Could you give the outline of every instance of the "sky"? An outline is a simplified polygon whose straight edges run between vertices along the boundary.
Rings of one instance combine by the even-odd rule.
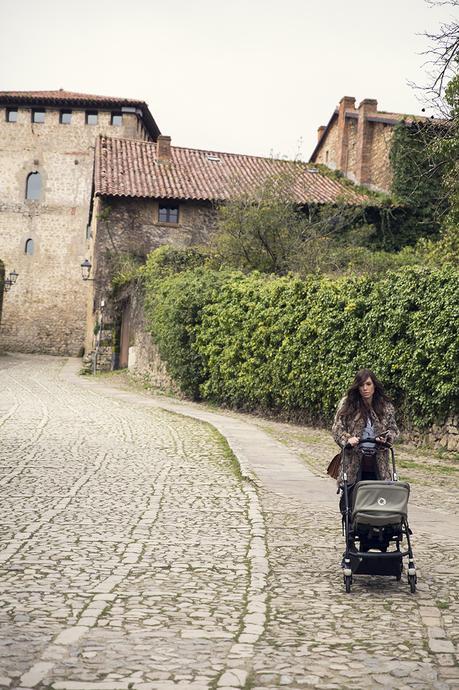
[[[422,104],[409,82],[423,83],[426,77],[425,54],[429,44],[422,32],[434,32],[441,22],[452,17],[453,7],[430,7],[422,0],[174,0],[16,0],[0,0],[0,90],[65,90],[103,95],[135,98],[146,101],[162,133],[172,136],[172,144],[202,149],[308,160],[316,143],[318,126],[326,124],[342,95],[377,99],[379,110],[420,114]]]

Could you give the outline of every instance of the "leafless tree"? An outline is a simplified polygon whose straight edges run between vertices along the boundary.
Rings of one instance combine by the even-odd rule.
[[[433,109],[437,116],[446,119],[450,118],[450,108],[444,99],[446,86],[457,73],[459,56],[459,0],[425,0],[429,7],[450,6],[455,14],[450,19],[441,23],[436,31],[425,31],[424,36],[429,40],[429,48],[423,53],[427,59],[425,65],[427,73],[427,81],[424,85],[412,84],[420,93],[422,100]]]

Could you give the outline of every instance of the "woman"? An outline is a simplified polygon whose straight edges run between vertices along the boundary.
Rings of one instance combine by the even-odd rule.
[[[367,369],[361,369],[357,373],[353,382],[338,407],[332,429],[334,439],[339,446],[344,447],[347,443],[355,449],[347,454],[347,471],[348,483],[352,485],[360,478],[359,474],[362,456],[357,450],[357,444],[367,438],[373,438],[391,443],[397,438],[399,432],[394,417],[394,408],[389,399],[385,394],[383,387],[371,370]],[[388,451],[382,448],[377,450],[374,467],[362,467],[362,478],[373,478],[385,480],[392,478]],[[342,465],[340,464],[338,479],[338,484],[342,483]]]

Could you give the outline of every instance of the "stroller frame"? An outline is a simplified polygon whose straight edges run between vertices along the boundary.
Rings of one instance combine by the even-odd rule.
[[[343,487],[344,510],[342,510],[342,527],[345,538],[345,550],[342,564],[343,580],[346,592],[350,593],[354,575],[368,575],[395,576],[397,580],[401,580],[403,568],[403,558],[408,556],[408,564],[407,577],[411,593],[415,593],[416,589],[417,577],[410,537],[412,533],[408,523],[407,516],[403,516],[399,525],[383,525],[373,528],[365,535],[351,524],[350,489],[355,490],[360,482],[356,482],[355,486],[348,483],[348,470],[347,451],[355,449],[347,443],[342,449]],[[393,448],[391,444],[373,439],[365,439],[365,444],[374,444],[373,452],[375,456],[377,448],[386,448],[390,452],[392,469],[392,481],[378,480],[386,485],[392,485],[398,482],[395,464],[395,457]],[[401,550],[401,542],[405,536],[407,541],[407,550]],[[395,544],[395,550],[387,551],[391,544]],[[358,442],[357,449],[361,446],[362,442]],[[358,551],[356,544],[360,547]]]

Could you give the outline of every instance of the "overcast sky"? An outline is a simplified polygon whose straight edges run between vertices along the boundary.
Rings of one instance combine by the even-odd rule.
[[[261,155],[300,156],[307,160],[315,147],[317,127],[327,122],[342,95],[377,99],[381,110],[419,114],[421,106],[408,81],[422,82],[425,74],[421,52],[429,46],[421,32],[435,30],[441,20],[451,18],[452,7],[430,8],[421,0],[101,0],[0,0],[0,90],[34,90],[63,89],[96,94],[145,99],[163,134],[170,134],[174,145]]]

